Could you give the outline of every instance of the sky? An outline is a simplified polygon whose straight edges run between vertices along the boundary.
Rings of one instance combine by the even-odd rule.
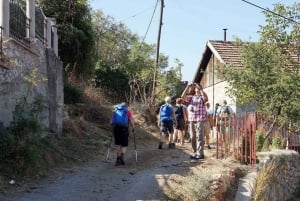
[[[259,40],[259,35],[258,33],[260,25],[265,25],[265,17],[262,10],[242,0],[164,0],[164,5],[162,18],[163,24],[161,28],[160,47],[159,52],[169,57],[169,67],[175,66],[174,60],[178,58],[183,65],[182,70],[182,81],[192,81],[208,40],[224,40],[224,33],[223,29],[227,28],[226,37],[228,41],[232,41],[238,38],[244,41],[250,41],[254,42]],[[102,10],[104,14],[113,17],[115,21],[124,23],[128,29],[145,39],[145,42],[149,44],[157,44],[157,40],[159,27],[159,21],[161,5],[161,0],[90,0],[90,4],[93,10]],[[274,3],[280,3],[291,7],[297,0],[246,0],[263,8],[272,10]]]

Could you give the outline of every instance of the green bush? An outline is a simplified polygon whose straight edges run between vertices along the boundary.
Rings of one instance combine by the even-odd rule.
[[[11,147],[12,142],[13,140],[13,136],[8,134],[8,131],[3,129],[0,135],[0,162],[3,158],[7,157],[8,153],[9,153],[8,151]]]
[[[69,104],[82,103],[83,101],[83,91],[80,89],[67,83],[64,86],[64,102],[65,104]]]
[[[262,131],[257,131],[255,136],[256,140],[256,151],[262,151],[263,146],[264,144],[265,139],[264,134]]]
[[[284,147],[284,143],[285,141],[283,137],[279,136],[276,136],[272,138],[272,148],[279,149],[283,149]]]
[[[40,148],[40,144],[42,137],[42,127],[38,120],[38,115],[44,110],[42,99],[36,99],[33,103],[29,104],[25,98],[18,104],[17,104],[13,113],[13,120],[7,128],[3,130],[0,136],[0,162],[1,164],[0,171],[4,171],[6,174],[13,175],[22,175],[29,167],[33,167],[32,169],[38,170],[37,168],[41,160],[42,151]]]

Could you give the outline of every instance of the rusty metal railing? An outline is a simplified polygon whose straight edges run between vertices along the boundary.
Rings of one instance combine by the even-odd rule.
[[[255,143],[256,121],[256,113],[241,113],[227,119],[222,123],[217,126],[217,147],[216,151],[217,158],[222,158],[232,156],[244,163],[249,164],[254,164],[256,160]]]
[[[255,112],[248,113],[246,112],[244,113],[240,113],[232,117],[222,124],[217,129],[217,147],[216,152],[217,158],[222,158],[232,156],[237,159],[243,163],[252,165],[256,163],[256,133],[260,125],[266,131],[271,127],[271,121],[266,119],[265,117]],[[282,148],[293,150],[300,152],[300,130],[293,130],[287,126],[283,128],[275,125],[270,133],[269,138],[271,140],[276,137],[280,137],[285,144]]]

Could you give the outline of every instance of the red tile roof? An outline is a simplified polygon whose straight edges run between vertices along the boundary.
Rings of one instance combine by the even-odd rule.
[[[243,68],[242,61],[241,53],[239,44],[236,42],[231,41],[215,40],[209,40],[206,45],[205,48],[204,52],[201,59],[194,77],[193,82],[200,83],[201,80],[210,58],[213,53],[221,62],[222,62],[227,66],[231,66],[234,68]],[[299,63],[299,56],[295,52],[291,52],[291,56],[295,61]]]
[[[238,44],[236,42],[228,41],[213,40],[209,40],[208,43],[209,43],[213,46],[209,48],[214,48],[216,52],[220,55],[221,58],[218,59],[222,60],[225,64],[226,65],[231,65],[236,68],[241,68],[243,67],[242,63],[241,52],[240,52]]]

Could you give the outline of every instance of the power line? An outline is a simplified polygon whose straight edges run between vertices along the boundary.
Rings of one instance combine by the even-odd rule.
[[[142,40],[144,42],[145,39],[147,35],[152,22],[156,9],[158,5],[158,1],[160,0],[157,0],[155,7],[153,12],[149,23],[145,34]]]
[[[139,15],[144,13],[150,9],[154,8],[153,7],[152,5],[151,7],[144,9],[144,10],[134,14],[124,19],[123,21],[126,21]]]
[[[142,38],[143,43],[147,35],[149,30],[152,23],[152,21],[154,17],[154,15],[158,5],[158,1],[160,0],[157,0],[156,4],[155,4],[153,12],[149,23],[145,34],[144,35],[143,40]],[[144,9],[144,10],[132,15],[132,16],[126,18],[122,21],[126,21],[132,18],[134,18],[138,15],[142,14],[150,9],[148,8],[146,9]],[[150,7],[153,8],[153,7],[154,6]]]
[[[291,21],[295,23],[300,25],[300,23],[291,18],[288,18],[284,16],[274,12],[268,9],[266,9],[262,7],[248,1],[244,0],[241,0],[249,4],[265,11],[273,14],[285,19],[289,21]]]

